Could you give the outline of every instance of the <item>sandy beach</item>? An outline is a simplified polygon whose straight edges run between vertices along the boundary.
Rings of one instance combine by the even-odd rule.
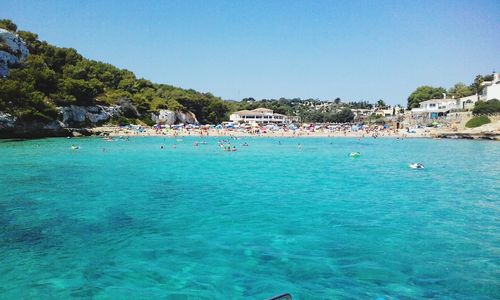
[[[296,130],[283,130],[271,131],[259,130],[253,131],[233,129],[197,129],[189,128],[172,129],[168,128],[162,129],[158,129],[150,127],[137,127],[133,128],[127,127],[110,126],[96,127],[91,130],[94,135],[115,137],[120,136],[165,136],[169,137],[182,136],[196,136],[200,137],[217,136],[252,137],[314,138],[319,137],[344,138],[472,138],[500,140],[500,122],[498,121],[477,128],[454,130],[450,128],[414,128],[409,130],[405,129],[396,130],[392,129],[371,128],[357,131],[349,130],[332,130],[324,129],[314,130],[301,128]]]
[[[149,128],[143,128],[136,130],[118,127],[98,127],[91,130],[97,135],[112,136],[167,136],[171,137],[180,136],[197,136],[201,137],[214,136],[256,137],[275,137],[294,138],[321,137],[344,138],[386,137],[397,138],[417,138],[432,137],[430,132],[423,130],[419,130],[414,133],[408,133],[404,130],[394,131],[396,130],[389,130],[368,132],[364,131],[326,131],[322,130],[312,131],[303,130],[289,131],[277,131],[255,132],[221,129],[220,130],[214,129],[205,130],[197,129],[187,129],[175,130],[169,129],[157,130]]]

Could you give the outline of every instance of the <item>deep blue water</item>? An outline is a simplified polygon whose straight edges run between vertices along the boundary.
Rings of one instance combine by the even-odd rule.
[[[237,152],[227,153],[216,146],[217,138],[209,138],[206,145],[192,147],[197,138],[183,138],[183,143],[171,138],[132,138],[128,141],[107,142],[97,138],[0,141],[0,299],[264,299],[287,291],[298,299],[500,299],[500,146],[499,142],[453,140],[339,139],[315,138],[292,139],[248,138],[232,142],[240,147]],[[412,170],[406,165],[416,161],[425,163],[425,170]],[[350,151],[359,151],[362,155],[355,159],[348,157]],[[71,151],[70,144],[79,144],[81,149]],[[238,145],[247,141],[248,147]]]

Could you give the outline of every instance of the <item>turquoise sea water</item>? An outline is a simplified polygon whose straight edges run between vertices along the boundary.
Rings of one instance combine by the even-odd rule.
[[[171,138],[132,138],[128,141],[107,142],[97,138],[0,141],[0,299],[264,299],[287,291],[297,299],[500,299],[500,146],[497,142],[452,140],[341,139],[311,138],[295,139],[247,138],[231,142],[237,145],[247,142],[249,146],[232,153],[223,152],[216,145],[218,138],[207,138],[207,145],[191,146],[198,138],[183,138],[183,143]],[[406,165],[415,161],[425,163],[425,170],[411,170]],[[350,151],[361,151],[361,157],[354,159],[347,157]],[[78,144],[82,149],[70,150],[71,144]]]

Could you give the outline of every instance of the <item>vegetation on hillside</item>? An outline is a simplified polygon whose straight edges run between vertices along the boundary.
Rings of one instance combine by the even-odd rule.
[[[489,123],[492,121],[486,116],[479,116],[471,119],[466,123],[465,127],[469,128],[473,128],[478,127]]]
[[[497,99],[491,99],[493,100],[485,101],[477,101],[475,105],[473,111],[474,114],[489,114],[500,113],[500,101]]]
[[[18,66],[14,66],[7,77],[0,79],[0,111],[8,112],[22,119],[33,120],[52,120],[56,118],[58,113],[57,106],[78,105],[88,106],[97,104],[108,105],[116,104],[121,101],[129,101],[136,106],[142,118],[148,119],[151,112],[163,108],[175,110],[189,110],[195,113],[199,121],[203,123],[219,123],[224,119],[229,108],[225,102],[209,93],[201,93],[191,89],[187,90],[164,84],[156,84],[144,79],[137,78],[131,71],[120,69],[109,64],[84,58],[73,48],[60,48],[39,40],[36,34],[25,31],[17,31],[17,27],[11,20],[0,20],[0,27],[16,33],[25,41],[30,52],[28,59]]]

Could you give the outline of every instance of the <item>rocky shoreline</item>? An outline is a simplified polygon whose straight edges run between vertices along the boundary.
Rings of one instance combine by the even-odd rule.
[[[478,140],[495,140],[500,141],[500,133],[475,133],[455,132],[447,132],[443,133],[435,134],[435,138],[454,139],[459,139]]]
[[[124,100],[115,106],[104,106],[100,105],[90,106],[81,106],[73,105],[65,107],[59,107],[59,115],[57,120],[47,121],[46,122],[35,120],[22,120],[8,113],[0,112],[0,139],[19,138],[65,137],[70,136],[89,136],[94,134],[93,128],[97,127],[110,122],[114,119],[122,117],[136,119],[140,118],[141,114],[137,110],[129,101]],[[156,113],[151,113],[150,117],[153,122],[170,125],[181,123],[188,124],[197,124],[198,122],[195,115],[191,112],[175,111],[161,109]]]

